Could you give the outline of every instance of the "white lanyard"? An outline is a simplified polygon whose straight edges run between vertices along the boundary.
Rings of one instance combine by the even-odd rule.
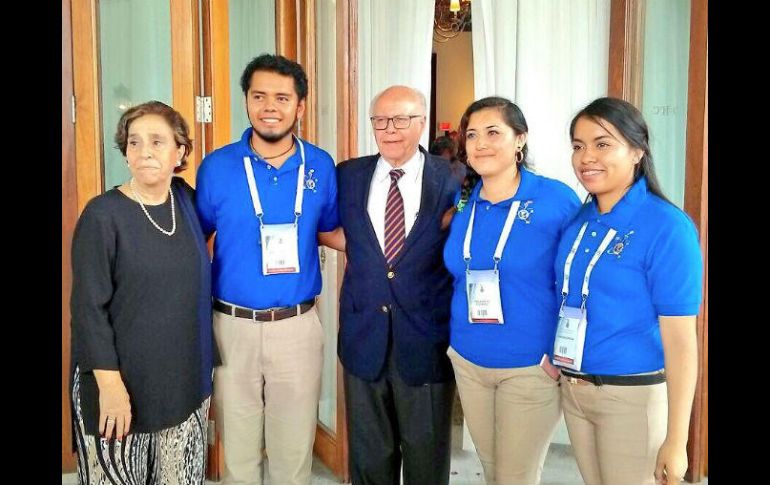
[[[264,226],[263,221],[263,211],[256,184],[250,157],[244,155],[243,160],[249,187],[251,197],[256,216],[260,222],[260,227]],[[297,187],[294,211],[295,217],[294,224],[296,225],[299,217],[301,216],[302,211],[305,158],[304,147],[302,142],[299,138],[295,137],[300,150],[301,162],[298,170]]]
[[[582,306],[584,306],[589,293],[589,280],[594,267],[614,236],[618,232],[614,229],[610,228],[589,263],[584,276],[582,288]],[[582,226],[565,261],[562,291],[563,301],[565,301],[569,292],[569,281],[572,262],[581,242],[588,225],[588,220]]]
[[[494,270],[497,272],[498,264],[501,260],[503,249],[508,238],[521,201],[513,201],[511,205],[501,234],[496,247],[494,255]],[[463,248],[463,257],[466,264],[466,271],[469,271],[471,257],[470,250],[471,239],[475,214],[476,201],[474,201],[468,225],[465,236]]]

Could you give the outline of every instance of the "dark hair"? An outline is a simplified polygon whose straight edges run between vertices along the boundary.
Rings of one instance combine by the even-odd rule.
[[[124,157],[126,155],[128,135],[130,126],[134,121],[146,115],[159,115],[164,119],[172,130],[177,147],[184,146],[185,150],[184,154],[181,159],[181,165],[174,169],[175,173],[181,172],[187,168],[187,158],[191,152],[193,143],[192,139],[189,136],[189,129],[186,122],[180,113],[164,103],[157,101],[150,101],[130,108],[124,112],[118,122],[117,130],[114,139],[116,146],[121,152]]]
[[[634,168],[634,174],[633,183],[637,182],[641,177],[646,177],[649,192],[670,203],[672,203],[663,193],[656,175],[649,143],[649,132],[648,127],[640,111],[630,103],[621,99],[609,97],[602,97],[593,101],[575,115],[571,122],[569,131],[570,139],[574,139],[574,132],[577,121],[581,118],[588,118],[606,128],[603,123],[606,122],[612,125],[632,147],[643,151],[643,155]]]
[[[465,149],[466,133],[470,117],[474,113],[489,108],[497,109],[501,114],[504,121],[517,134],[528,133],[528,126],[525,118],[519,107],[508,99],[502,97],[493,96],[474,101],[465,111],[461,119],[459,133],[458,159],[467,166],[466,177],[462,186],[461,200],[467,200],[480,177],[467,161],[467,153]],[[529,147],[525,143],[521,151],[523,156],[519,166],[531,168],[527,157]]]
[[[455,143],[447,136],[440,136],[433,141],[430,146],[429,153],[436,155],[441,155],[444,150],[450,150],[453,156],[455,155],[456,149]]]
[[[305,72],[301,65],[281,55],[263,54],[250,61],[244,70],[240,80],[240,85],[245,96],[247,94],[251,81],[252,75],[257,71],[264,71],[271,72],[285,76],[289,76],[293,77],[295,90],[300,101],[306,98],[308,93],[308,80]]]

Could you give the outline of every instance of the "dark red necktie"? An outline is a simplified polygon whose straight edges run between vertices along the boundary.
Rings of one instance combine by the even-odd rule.
[[[384,254],[389,266],[398,255],[403,247],[405,239],[405,228],[404,205],[402,196],[398,187],[398,180],[403,176],[404,172],[402,169],[394,169],[389,172],[391,182],[387,197],[385,213],[384,240]]]

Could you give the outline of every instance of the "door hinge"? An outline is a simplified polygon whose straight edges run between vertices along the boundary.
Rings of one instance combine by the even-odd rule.
[[[73,94],[71,97],[71,120],[73,124],[76,122],[76,102],[75,97]]]
[[[212,98],[209,96],[196,96],[195,100],[196,118],[196,122],[207,123],[212,123]]]

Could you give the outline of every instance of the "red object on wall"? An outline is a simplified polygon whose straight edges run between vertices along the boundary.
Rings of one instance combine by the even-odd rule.
[[[451,123],[449,122],[440,122],[439,125],[439,130],[442,131],[449,131],[451,128]]]

